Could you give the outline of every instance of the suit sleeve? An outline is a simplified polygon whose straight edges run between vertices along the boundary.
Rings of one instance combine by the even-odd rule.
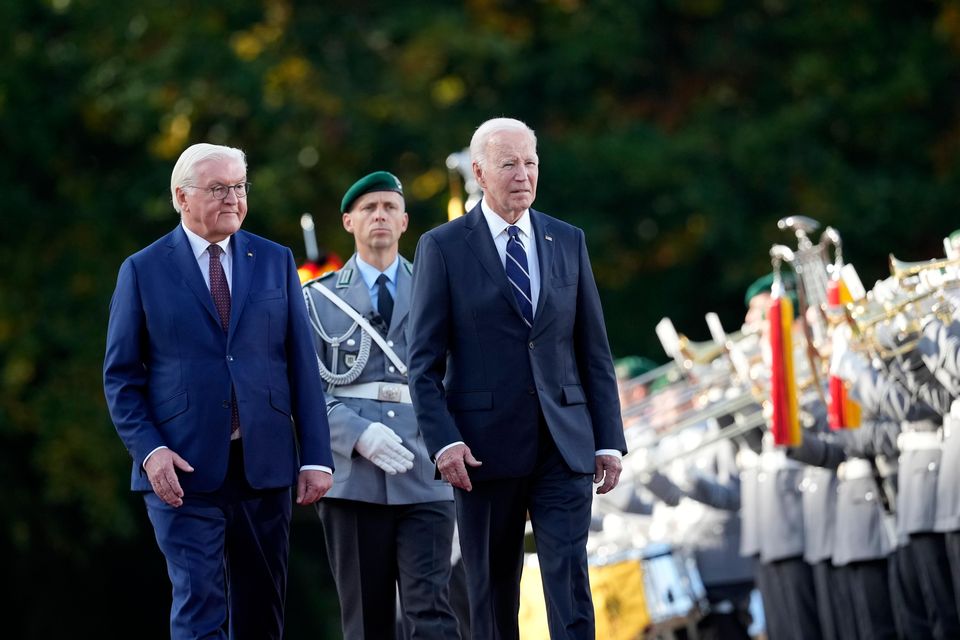
[[[321,465],[333,468],[329,428],[324,397],[309,320],[292,252],[286,249],[287,271],[287,297],[288,303],[287,352],[288,374],[293,414],[300,451],[300,465]]]
[[[120,268],[116,288],[111,300],[103,371],[105,395],[110,415],[120,437],[141,472],[144,459],[151,451],[166,444],[154,424],[147,398],[148,371],[147,366],[149,337],[140,293],[135,265],[131,259],[127,259]]]
[[[596,449],[616,449],[625,454],[627,450],[624,436],[617,384],[605,326],[600,298],[587,251],[583,232],[578,229],[579,243],[579,277],[576,318],[574,329],[574,343],[579,371],[593,425]]]
[[[452,311],[445,260],[435,239],[428,234],[421,237],[415,255],[410,307],[407,330],[409,367],[412,398],[420,429],[431,456],[448,444],[463,440],[447,407],[443,383],[449,342]]]

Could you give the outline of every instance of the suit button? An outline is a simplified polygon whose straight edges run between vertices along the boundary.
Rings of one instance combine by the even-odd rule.
[[[392,410],[388,410],[387,412],[387,416],[391,418],[395,417],[396,413]]]
[[[228,362],[232,362],[234,359],[232,355],[228,355],[227,354],[226,359]]]
[[[395,367],[391,365],[391,366],[388,367],[388,371],[392,373],[395,372]]]
[[[533,350],[535,345],[533,341],[530,341],[528,345],[530,350]]]
[[[394,344],[392,340],[388,340],[387,342],[387,346],[392,347],[394,346]]]
[[[230,408],[231,404],[229,403],[231,402],[226,400],[222,402],[222,407],[225,408]]]
[[[532,387],[528,387],[527,391],[529,395],[535,395],[536,392],[534,388],[531,386]]]

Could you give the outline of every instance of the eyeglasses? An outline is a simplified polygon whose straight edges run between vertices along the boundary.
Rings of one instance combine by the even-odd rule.
[[[247,196],[252,186],[252,182],[243,182],[233,185],[217,185],[207,188],[192,187],[194,188],[201,189],[212,194],[215,199],[224,200],[227,196],[230,189],[233,189],[237,197],[241,199]]]

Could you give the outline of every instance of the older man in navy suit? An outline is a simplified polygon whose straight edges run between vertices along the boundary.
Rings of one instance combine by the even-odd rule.
[[[310,327],[291,250],[239,229],[247,213],[247,173],[245,155],[239,149],[199,143],[184,150],[171,175],[171,196],[182,221],[173,231],[123,262],[111,303],[104,368],[105,396],[117,431],[133,459],[132,490],[141,492],[173,585],[172,638],[280,638],[282,634],[291,511],[290,486],[297,484],[297,504],[310,504],[321,498],[332,486],[330,438]]]
[[[625,447],[616,382],[599,297],[581,230],[530,208],[536,195],[538,163],[535,133],[520,121],[498,117],[479,126],[471,142],[472,171],[483,190],[483,200],[467,215],[430,231],[420,239],[416,253],[409,325],[409,354],[412,395],[421,431],[442,477],[454,485],[461,544],[468,582],[473,636],[480,638],[518,638],[519,587],[526,515],[531,518],[546,598],[549,628],[552,638],[593,638],[595,625],[587,570],[586,544],[591,512],[591,482],[602,483],[597,492],[608,493],[618,482]]]

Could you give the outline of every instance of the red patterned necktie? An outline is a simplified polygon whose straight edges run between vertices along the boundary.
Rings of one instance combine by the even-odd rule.
[[[212,244],[208,247],[209,259],[209,271],[210,291],[221,321],[221,325],[224,332],[228,331],[231,306],[230,292],[220,257],[223,251],[219,245]]]
[[[210,291],[220,319],[223,331],[227,333],[229,326],[231,303],[230,292],[220,257],[223,251],[219,245],[212,244],[208,246],[209,262],[209,269]],[[239,419],[235,391],[231,388],[231,434],[239,430]]]

